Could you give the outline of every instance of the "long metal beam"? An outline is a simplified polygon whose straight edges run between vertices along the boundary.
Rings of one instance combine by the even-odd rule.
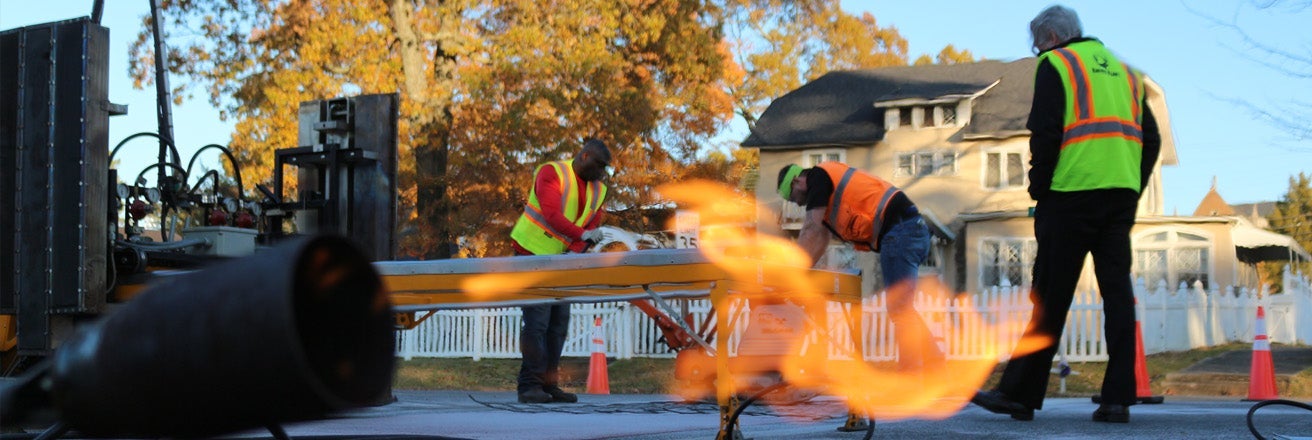
[[[661,297],[678,298],[710,297],[713,282],[726,285],[729,295],[739,297],[789,296],[801,291],[827,296],[829,300],[851,303],[861,301],[861,281],[859,276],[847,273],[801,268],[748,259],[713,261],[695,249],[674,249],[625,252],[374,263],[398,311],[413,311],[483,307],[499,307],[560,302],[604,302],[646,298],[648,289]]]

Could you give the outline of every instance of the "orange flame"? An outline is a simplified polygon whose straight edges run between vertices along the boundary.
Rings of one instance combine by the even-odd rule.
[[[473,300],[492,300],[499,294],[506,292],[520,292],[525,291],[548,276],[545,272],[525,272],[512,274],[500,273],[495,273],[473,276],[463,281],[461,285],[462,290]]]
[[[975,307],[968,294],[956,299],[951,319],[941,319],[942,334],[971,336],[970,351],[944,363],[907,371],[863,360],[862,350],[853,347],[845,317],[829,312],[829,302],[807,279],[809,256],[790,239],[755,233],[754,224],[757,214],[755,201],[715,182],[698,181],[660,186],[657,191],[683,208],[697,212],[700,219],[699,248],[710,260],[732,274],[743,285],[751,285],[765,264],[772,273],[787,273],[788,284],[769,292],[735,292],[750,295],[754,314],[765,304],[787,301],[805,309],[805,329],[785,336],[788,340],[773,345],[781,348],[773,359],[741,354],[749,336],[744,336],[732,370],[755,371],[778,369],[783,380],[793,386],[843,398],[853,412],[885,420],[911,418],[945,419],[961,409],[988,378],[1002,355],[1027,353],[1045,346],[1050,340],[1022,340],[1012,349],[1025,325],[1017,315],[991,321]],[[935,279],[928,278],[921,281],[917,289],[941,301],[954,295]],[[682,366],[700,371],[715,371],[712,357],[688,356],[689,361],[699,363],[696,367]],[[907,350],[939,343],[930,335],[923,335],[924,340],[901,348],[903,355],[914,355]],[[751,391],[749,381],[734,380],[737,394]],[[887,332],[894,329],[891,324],[878,329],[888,341]],[[870,329],[861,339],[868,339],[877,329]],[[689,390],[675,390],[680,395],[690,396]],[[773,331],[775,338],[786,332]],[[746,325],[762,325],[758,320]]]

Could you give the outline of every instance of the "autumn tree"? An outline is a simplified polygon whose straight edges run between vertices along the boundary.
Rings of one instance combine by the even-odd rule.
[[[1290,178],[1288,191],[1276,204],[1275,209],[1267,218],[1269,224],[1268,228],[1278,233],[1292,237],[1304,250],[1312,249],[1312,176],[1302,173]],[[1285,261],[1259,263],[1263,281],[1271,284],[1276,291],[1282,290],[1282,273],[1285,267],[1293,263]],[[1312,264],[1301,262],[1290,268],[1295,271],[1301,271],[1306,276],[1312,273]]]
[[[771,101],[830,71],[861,69],[906,65],[908,61],[908,43],[894,26],[881,26],[873,15],[867,12],[856,16],[844,11],[838,0],[824,0],[803,2],[782,0],[730,0],[726,7],[726,31],[734,62],[727,79],[736,115],[742,119],[751,131],[757,119]],[[973,61],[973,57],[968,50],[958,50],[949,44],[940,53],[938,59],[941,64]]]
[[[930,58],[927,54],[923,54],[914,61],[913,65],[917,66],[928,65],[936,63],[941,65],[950,64],[970,63],[975,61],[973,54],[968,50],[958,50],[953,44],[947,44],[939,53],[935,58]]]
[[[893,27],[879,27],[872,15],[853,16],[842,11],[838,1],[738,0],[487,0],[285,0],[166,0],[161,3],[170,72],[175,75],[175,98],[202,91],[224,116],[237,119],[231,144],[249,188],[270,178],[274,149],[296,146],[298,103],[346,95],[396,92],[401,96],[398,149],[402,254],[440,259],[452,255],[459,240],[483,243],[473,255],[497,254],[522,206],[533,168],[542,162],[570,157],[588,136],[610,143],[615,154],[608,222],[637,231],[651,228],[641,211],[660,204],[655,184],[702,176],[740,186],[755,184],[755,151],[706,147],[736,114],[752,125],[769,101],[828,71],[906,64],[906,42]],[[151,40],[145,26],[131,49],[130,69],[139,88],[153,80]]]
[[[294,0],[276,3],[259,0],[183,0],[163,3],[170,71],[189,81],[178,82],[177,96],[202,87],[226,116],[238,119],[231,144],[249,181],[266,181],[271,171],[271,149],[294,146],[298,103],[347,94],[401,92],[398,186],[402,193],[403,252],[433,259],[451,255],[458,237],[503,235],[521,210],[531,168],[542,161],[568,157],[588,135],[605,139],[616,151],[612,198],[615,206],[636,207],[650,202],[650,183],[681,178],[680,161],[695,158],[700,145],[728,119],[730,108],[720,80],[725,58],[714,5],[696,1],[661,2],[580,0],[540,1],[402,1]],[[150,45],[144,30],[133,47],[132,72],[140,85],[152,80]]]

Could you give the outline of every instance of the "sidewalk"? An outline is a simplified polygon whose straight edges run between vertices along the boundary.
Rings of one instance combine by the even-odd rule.
[[[1161,385],[1167,395],[1226,397],[1230,396],[1245,397],[1248,392],[1252,353],[1249,349],[1224,353],[1205,359],[1174,373],[1167,374]],[[1272,345],[1271,351],[1276,374],[1277,390],[1281,391],[1288,390],[1292,376],[1304,370],[1312,367],[1312,348]]]

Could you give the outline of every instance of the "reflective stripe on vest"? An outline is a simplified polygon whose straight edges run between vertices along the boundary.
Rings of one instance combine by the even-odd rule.
[[[1058,191],[1075,191],[1110,188],[1126,188],[1140,191],[1140,162],[1142,158],[1142,131],[1140,102],[1143,98],[1142,77],[1117,59],[1096,40],[1078,42],[1041,54],[1039,63],[1050,62],[1061,77],[1066,100],[1062,141],[1051,189]]]
[[[544,172],[543,167],[550,167],[556,172],[561,190],[560,206],[566,219],[581,227],[593,221],[599,213],[599,209],[604,200],[607,188],[598,181],[588,182],[584,200],[578,200],[573,185],[577,178],[572,169],[572,160],[547,163],[538,167],[534,174],[534,186],[530,191],[530,195],[523,212],[511,232],[511,236],[520,246],[536,255],[557,254],[563,252],[572,239],[551,227],[540,207],[536,193],[536,180],[539,173]],[[578,210],[578,218],[571,218]]]
[[[827,207],[826,222],[832,230],[845,240],[868,245],[873,250],[879,250],[878,235],[885,217],[887,204],[900,190],[888,182],[866,173],[860,172],[855,168],[838,162],[825,162],[816,166],[825,171],[836,184]]]

